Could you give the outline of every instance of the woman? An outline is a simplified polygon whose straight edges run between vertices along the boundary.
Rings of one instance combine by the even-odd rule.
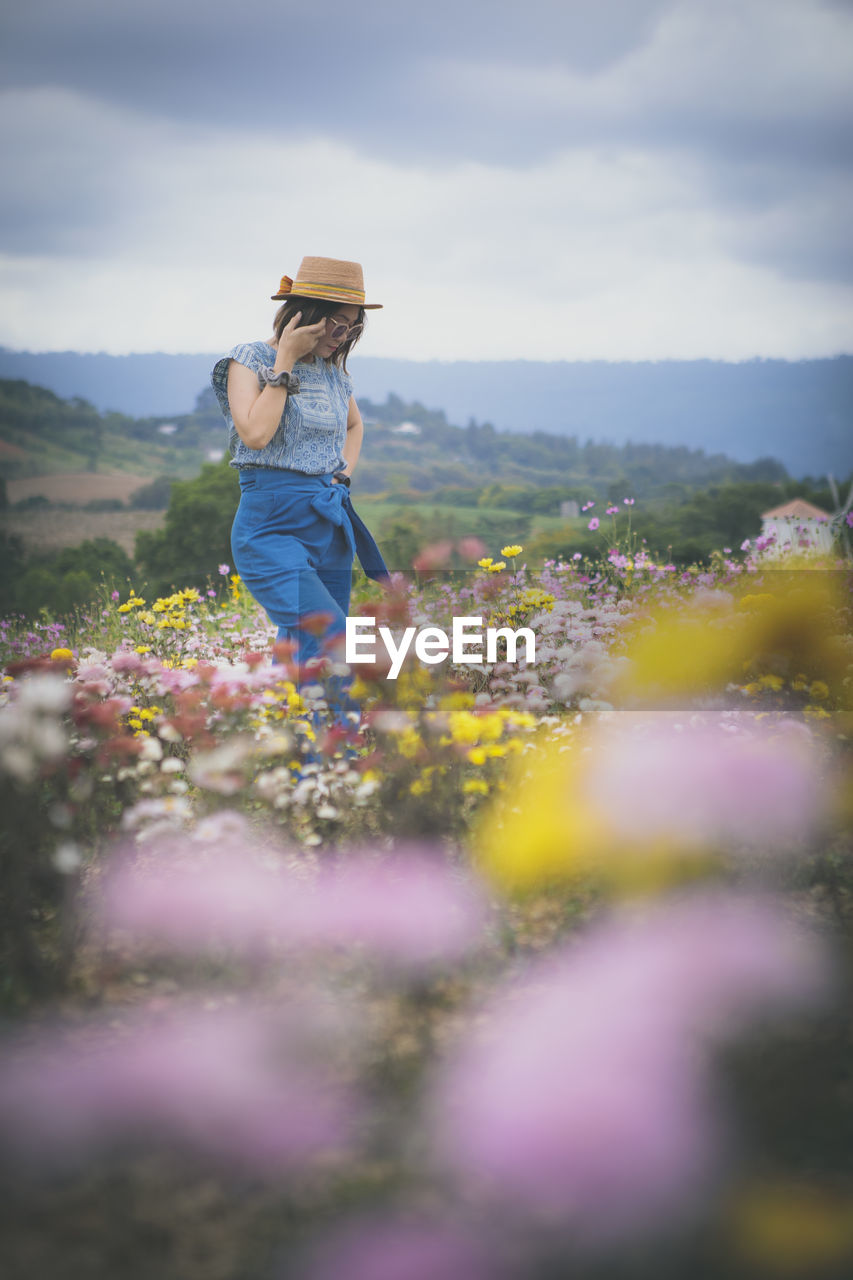
[[[375,542],[349,502],[349,483],[361,449],[363,426],[345,361],[363,330],[365,310],[382,307],[365,301],[362,268],[356,263],[321,257],[305,257],[294,282],[285,275],[273,300],[284,302],[276,314],[271,339],[239,345],[216,364],[211,379],[229,429],[230,465],[238,469],[242,497],[231,532],[233,563],[245,585],[278,627],[278,639],[292,642],[294,661],[302,664],[327,652],[344,633],[349,604],[353,556],[357,552],[366,574],[381,581],[389,576]]]

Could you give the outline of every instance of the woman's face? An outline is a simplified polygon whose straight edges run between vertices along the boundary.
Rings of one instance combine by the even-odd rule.
[[[326,322],[324,334],[314,349],[314,354],[322,359],[329,358],[339,346],[346,342],[348,336],[345,332],[336,337],[332,336],[335,329],[343,325],[350,326],[358,322],[359,308],[355,305],[340,304]]]

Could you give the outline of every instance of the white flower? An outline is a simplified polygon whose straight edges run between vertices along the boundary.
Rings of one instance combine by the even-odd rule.
[[[140,755],[141,760],[146,761],[158,761],[162,760],[163,754],[163,749],[159,740],[151,735],[143,739],[142,748]]]
[[[61,714],[69,708],[71,701],[71,685],[65,678],[53,675],[38,675],[22,681],[18,697],[18,704],[21,708],[37,713],[46,713]]]
[[[65,875],[74,874],[82,864],[82,858],[79,848],[74,842],[66,841],[57,846],[52,857],[53,865],[58,872]]]

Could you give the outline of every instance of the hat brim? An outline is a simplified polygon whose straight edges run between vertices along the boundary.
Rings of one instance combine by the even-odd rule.
[[[288,293],[278,293],[271,296],[271,300],[278,301],[285,301],[292,298],[305,298],[306,301],[323,301],[336,302],[342,305],[354,305],[359,307],[364,310],[383,309],[384,304],[370,304],[363,302],[354,302],[351,298],[337,297],[319,298],[315,295],[302,295],[292,291]]]

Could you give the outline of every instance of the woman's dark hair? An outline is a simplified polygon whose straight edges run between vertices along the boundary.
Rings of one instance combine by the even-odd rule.
[[[320,320],[334,315],[340,311],[342,303],[320,299],[313,299],[294,296],[287,299],[277,311],[274,321],[274,330],[277,340],[281,337],[283,330],[297,312],[302,312],[299,327],[314,324]],[[339,346],[326,362],[340,367],[347,373],[346,359],[360,338],[360,333]],[[360,307],[357,318],[353,323],[365,324],[365,311]]]

